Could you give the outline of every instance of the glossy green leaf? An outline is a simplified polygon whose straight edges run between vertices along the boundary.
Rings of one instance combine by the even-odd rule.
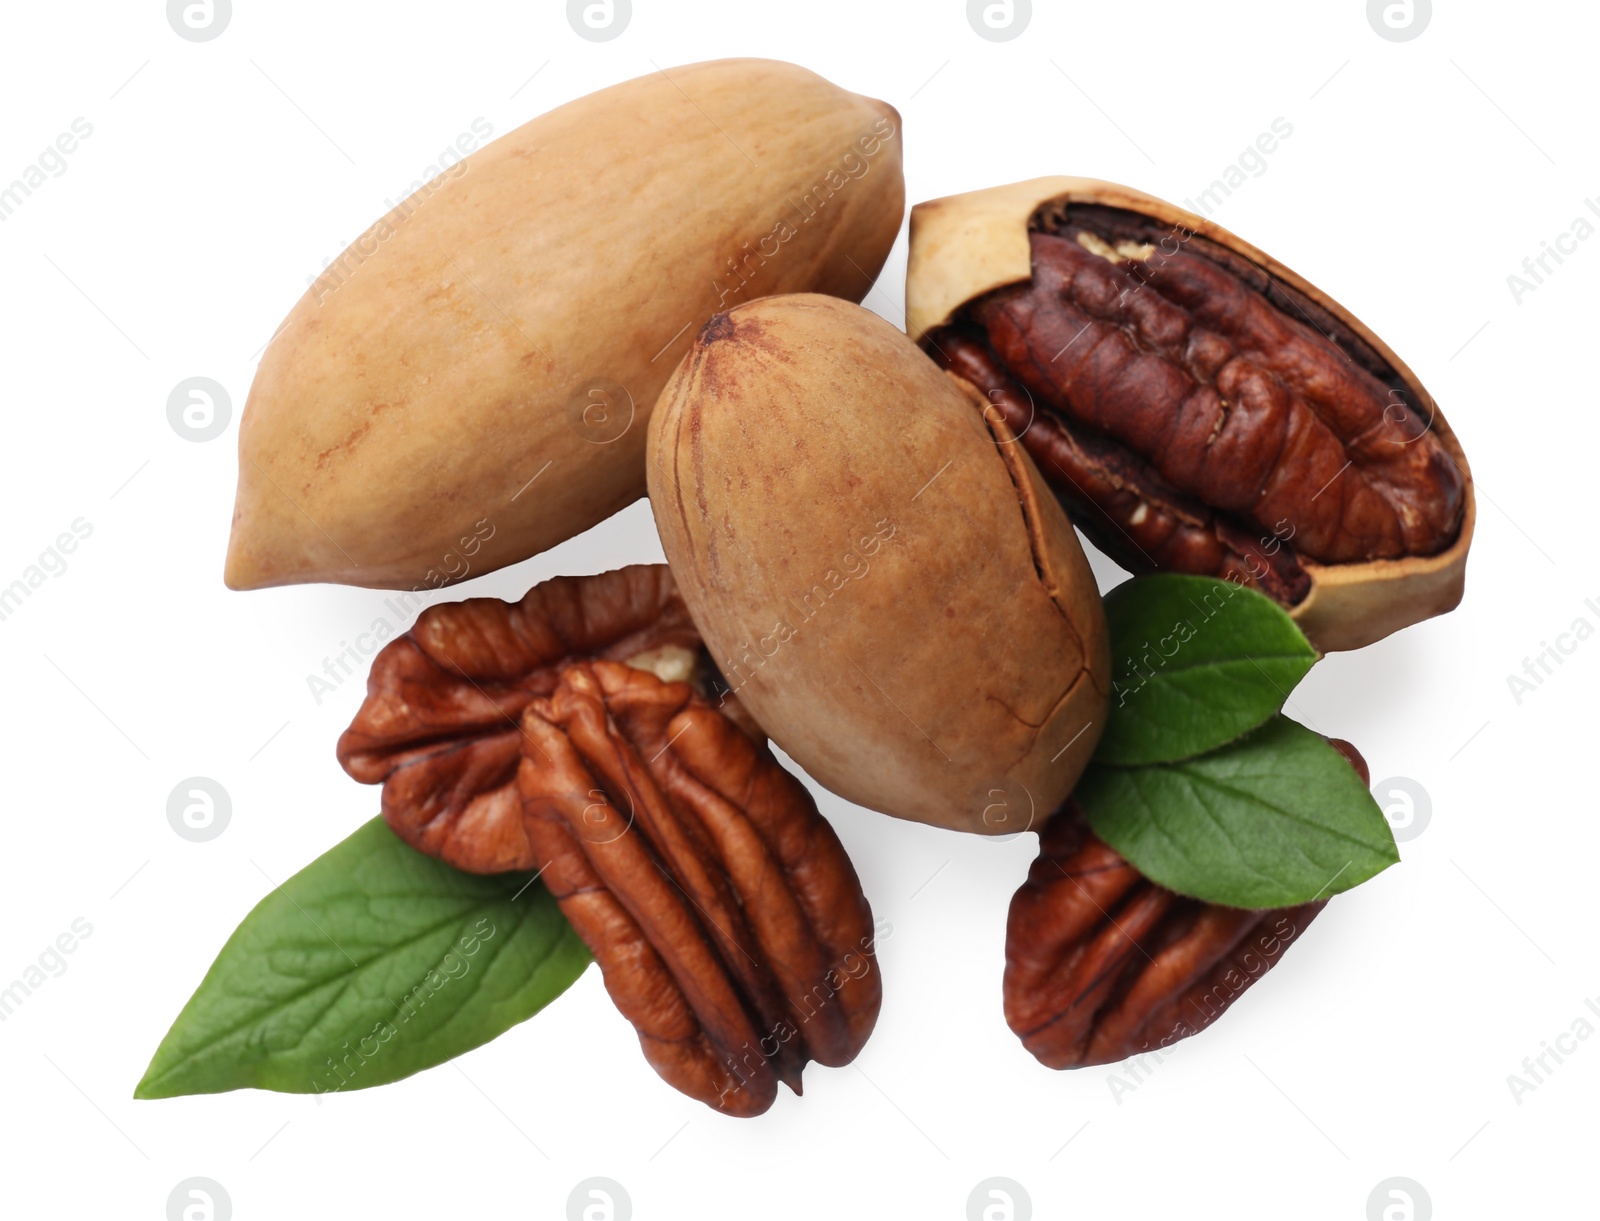
[[[1097,834],[1153,881],[1176,892],[1232,907],[1269,908],[1300,904],[1348,890],[1398,861],[1398,852],[1387,819],[1347,759],[1315,733],[1279,715],[1249,735],[1208,754],[1179,762],[1128,768],[1094,764],[1073,793]]]
[[[529,1018],[570,986],[591,959],[545,889],[525,873],[486,877],[465,874],[413,850],[376,818],[291,878],[259,903],[236,929],[163,1041],[135,1092],[138,1098],[157,1098],[251,1087],[298,1093],[320,1093],[385,1084],[453,1058]]]
[[[1254,590],[1215,578],[1170,574],[1130,579],[1104,598],[1112,656],[1113,689],[1108,721],[1094,758],[1099,762],[1128,766],[1172,761],[1200,755],[1250,732],[1280,710],[1289,694],[1319,656],[1281,607]]]

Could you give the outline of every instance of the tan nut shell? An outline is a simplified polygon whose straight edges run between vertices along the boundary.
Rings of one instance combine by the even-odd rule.
[[[900,817],[982,834],[1016,832],[1048,816],[1071,789],[1100,736],[1109,688],[1109,656],[1099,592],[1071,525],[1024,451],[997,422],[993,436],[975,389],[938,369],[894,327],[861,307],[813,294],[743,304],[706,325],[664,391],[651,424],[648,473],[654,517],[681,593],[730,686],[770,736],[820,783],[853,802]]]
[[[1133,210],[1167,224],[1180,225],[1241,254],[1331,311],[1367,342],[1419,393],[1439,440],[1465,477],[1465,506],[1460,534],[1451,548],[1432,556],[1328,566],[1300,558],[1312,581],[1310,594],[1289,612],[1315,646],[1324,652],[1360,648],[1414,623],[1455,608],[1463,595],[1466,560],[1475,524],[1475,496],[1470,471],[1461,445],[1431,396],[1408,366],[1350,311],[1266,253],[1214,223],[1139,190],[1099,180],[1071,177],[1046,177],[919,203],[912,208],[906,291],[907,329],[913,341],[948,321],[965,303],[994,289],[1031,278],[1028,221],[1038,207],[1053,200],[1090,203]]]
[[[514,563],[575,535],[644,494],[645,418],[698,326],[717,309],[767,293],[808,290],[860,298],[869,289],[897,234],[904,206],[898,114],[887,104],[842,90],[807,70],[777,61],[744,59],[673,68],[602,90],[537,118],[473,154],[370,229],[298,302],[265,352],[241,421],[239,488],[224,579],[235,589],[325,580],[372,587],[427,587]],[[591,380],[615,382],[608,418],[582,416]]]

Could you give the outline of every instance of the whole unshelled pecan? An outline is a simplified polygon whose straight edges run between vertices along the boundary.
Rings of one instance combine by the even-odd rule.
[[[728,1114],[753,1116],[770,1107],[780,1080],[799,1093],[801,1069],[809,1059],[836,1066],[854,1059],[874,1025],[881,1000],[871,913],[844,849],[801,783],[779,765],[732,698],[708,699],[715,678],[665,566],[639,566],[588,578],[558,578],[536,587],[515,605],[485,598],[429,608],[410,633],[385,647],[373,664],[366,701],[339,745],[339,760],[356,779],[384,785],[384,817],[406,841],[461,868],[481,874],[534,868],[601,966],[608,992],[637,1030],[647,1059],[670,1084]]]
[[[1156,885],[1094,834],[1077,804],[1070,799],[1042,830],[1040,853],[1009,909],[1003,994],[1006,1021],[1032,1055],[1049,1068],[1061,1069],[1114,1063],[1143,1052],[1159,1050],[1205,1029],[1271,968],[1325,906],[1326,900],[1273,910],[1240,910],[1181,896]],[[1368,782],[1366,763],[1349,743],[1331,740]]]

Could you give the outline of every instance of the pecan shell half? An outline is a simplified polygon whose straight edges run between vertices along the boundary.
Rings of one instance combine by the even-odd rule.
[[[1116,1063],[1136,1054],[1163,1049],[1208,1027],[1273,966],[1326,905],[1326,900],[1281,909],[1242,910],[1209,903],[1159,888],[1093,833],[1079,806],[1070,799],[1041,831],[1040,853],[1009,908],[1003,993],[1006,1021],[1032,1055],[1048,1068],[1061,1069]],[[1331,740],[1368,783],[1366,763],[1349,743]]]
[[[482,873],[535,869],[600,965],[608,992],[637,1030],[647,1059],[668,1083],[727,1114],[755,1115],[771,1106],[780,1080],[797,1092],[807,1060],[838,1066],[854,1059],[874,1025],[881,1000],[871,912],[844,849],[801,783],[779,765],[732,698],[708,699],[714,676],[699,655],[700,642],[665,566],[639,566],[588,578],[558,578],[536,587],[515,605],[483,598],[428,609],[410,633],[386,646],[374,662],[365,703],[339,745],[339,760],[356,780],[383,784],[384,818],[409,844],[465,870]]]
[[[1357,647],[1458,603],[1474,517],[1471,484],[1464,455],[1429,394],[1407,367],[1356,318],[1310,284],[1217,225],[1130,188],[1080,179],[1045,179],[924,203],[914,210],[907,287],[908,329],[935,361],[982,392],[1021,440],[1081,530],[1112,559],[1133,572],[1174,571],[1218,576],[1254,585],[1289,609],[1315,644],[1325,650]]]

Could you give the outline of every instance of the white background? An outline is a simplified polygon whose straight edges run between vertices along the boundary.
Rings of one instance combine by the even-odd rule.
[[[19,576],[78,517],[94,532],[0,629],[7,786],[0,985],[21,973],[79,916],[94,932],[0,1027],[0,1155],[6,1216],[162,1219],[174,1184],[200,1174],[224,1185],[237,1218],[563,1217],[572,1186],[594,1174],[623,1183],[637,1217],[962,1217],[980,1179],[1013,1178],[1042,1217],[1365,1218],[1372,1187],[1396,1174],[1422,1183],[1437,1218],[1591,1217],[1599,1037],[1517,1102],[1506,1081],[1600,996],[1593,948],[1597,641],[1587,641],[1519,705],[1506,678],[1580,616],[1600,628],[1593,506],[1595,317],[1600,241],[1585,242],[1518,304],[1506,278],[1578,218],[1600,186],[1592,79],[1600,16],[1592,5],[1443,4],[1413,42],[1380,39],[1360,3],[1037,3],[1028,29],[1004,44],[977,37],[959,0],[812,0],[802,5],[637,0],[626,32],[604,44],[579,39],[558,2],[350,3],[242,0],[215,42],[180,40],[154,0],[5,7],[0,103],[0,184],[11,181],[81,115],[94,133],[0,228],[0,342],[4,413],[0,586]],[[658,1081],[592,970],[545,1013],[459,1061],[394,1085],[326,1100],[252,1092],[136,1104],[130,1094],[156,1044],[234,925],[268,890],[375,813],[378,796],[339,771],[332,744],[360,701],[359,680],[315,703],[305,678],[384,610],[383,594],[324,585],[232,594],[220,582],[235,479],[237,419],[260,349],[312,276],[479,116],[500,134],[565,100],[656,68],[733,54],[789,57],[903,113],[909,201],[1052,172],[1105,176],[1178,201],[1200,192],[1281,116],[1294,132],[1214,215],[1349,305],[1405,357],[1442,403],[1476,470],[1481,516],[1460,610],[1315,668],[1290,712],[1365,751],[1376,778],[1413,777],[1431,795],[1432,820],[1394,869],[1335,902],[1275,971],[1220,1023],[1119,1098],[1105,1068],[1055,1074],[1036,1065],[1005,1027],[999,1006],[1005,910],[1036,849],[1032,834],[1001,844],[892,821],[818,793],[892,934],[879,944],[887,1000],[858,1067],[808,1070],[805,1093],[748,1122],[722,1118]],[[536,580],[661,557],[643,503],[552,552],[452,592],[516,597]],[[233,797],[232,824],[209,844],[180,840],[165,819],[168,791],[195,774],[217,778]],[[226,386],[236,413],[224,436],[196,445],[167,425],[168,391],[196,374]],[[900,323],[904,238],[867,304]]]

